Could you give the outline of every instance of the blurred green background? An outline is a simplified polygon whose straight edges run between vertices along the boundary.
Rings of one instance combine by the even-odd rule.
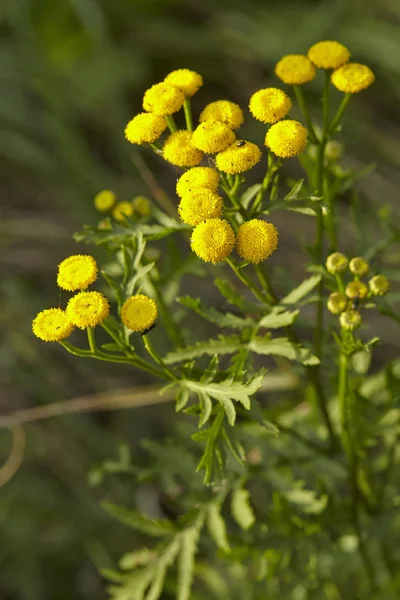
[[[355,61],[368,63],[377,75],[375,86],[353,99],[341,137],[347,146],[346,164],[356,167],[375,161],[378,167],[360,187],[371,202],[392,204],[394,218],[399,218],[400,114],[398,110],[400,98],[400,2],[391,0],[262,1],[258,0],[0,0],[0,189],[0,305],[0,413],[147,383],[145,376],[135,378],[124,365],[110,368],[66,355],[61,346],[39,342],[31,333],[31,320],[40,309],[59,304],[59,294],[55,284],[56,266],[66,255],[88,249],[72,242],[72,235],[84,222],[96,223],[92,197],[102,188],[113,188],[123,200],[148,191],[136,150],[123,139],[124,124],[140,110],[143,91],[175,68],[187,67],[203,74],[206,84],[194,101],[195,112],[208,101],[226,97],[247,107],[249,96],[258,88],[277,83],[272,67],[283,54],[305,52],[311,44],[321,39],[337,39],[349,47]],[[156,410],[150,408],[64,417],[26,426],[27,446],[23,464],[11,481],[0,488],[0,600],[100,600],[106,596],[97,566],[111,566],[119,555],[130,548],[132,532],[114,523],[98,506],[99,492],[87,484],[90,468],[116,453],[121,440],[137,448],[142,436],[161,437],[167,432],[173,409],[167,406]],[[143,152],[160,183],[172,194],[176,174]],[[0,463],[6,461],[10,446],[10,433],[4,428],[0,432]],[[321,83],[316,81],[307,87],[308,96],[317,111],[320,99]],[[288,264],[297,252],[295,232],[291,232],[286,249]],[[127,497],[133,493],[128,482],[117,492]]]

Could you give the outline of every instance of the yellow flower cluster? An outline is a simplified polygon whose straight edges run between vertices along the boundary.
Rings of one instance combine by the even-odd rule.
[[[261,159],[261,151],[256,144],[242,140],[234,143],[216,156],[216,164],[219,170],[231,175],[245,172],[253,168]]]
[[[200,114],[199,121],[201,123],[205,121],[219,121],[226,124],[230,129],[235,130],[241,126],[244,122],[244,117],[242,109],[235,103],[225,100],[220,100],[208,104]]]
[[[112,209],[112,215],[115,220],[122,222],[127,218],[132,217],[135,213],[140,217],[146,216],[151,213],[150,202],[145,196],[136,196],[131,202],[123,201],[116,203],[116,194],[110,190],[102,190],[94,197],[94,204],[96,209],[101,212],[106,212]]]
[[[129,329],[135,332],[142,332],[152,327],[158,315],[157,306],[154,300],[142,294],[138,294],[127,299],[121,308],[120,314],[122,323]]]
[[[292,103],[288,95],[282,90],[275,88],[266,88],[258,91],[251,96],[249,105],[250,111],[256,119],[266,124],[273,124],[287,116],[292,106]]]
[[[214,192],[217,192],[220,177],[218,171],[210,167],[195,167],[185,172],[177,181],[176,188],[177,195],[181,198],[188,192],[189,192],[196,188],[205,188]]]
[[[236,239],[236,250],[240,257],[252,263],[256,264],[269,258],[273,252],[278,248],[278,232],[275,226],[268,222],[256,218],[242,224],[239,228]]]
[[[192,142],[195,147],[206,153],[215,154],[224,150],[234,142],[236,138],[235,134],[231,128],[225,123],[221,121],[212,120],[202,122],[195,130],[193,134]]]
[[[306,128],[298,122],[293,120],[283,120],[271,126],[266,135],[265,140],[265,144],[273,153],[282,158],[287,158],[296,156],[304,150],[307,144],[307,137],[308,133]]]
[[[193,132],[186,130],[180,130],[170,134],[165,142],[163,150],[163,156],[166,160],[179,167],[191,167],[200,163],[203,157],[203,152],[194,146],[192,142],[193,136]]]
[[[223,208],[223,199],[215,192],[206,188],[196,188],[191,191],[188,191],[182,198],[178,207],[180,217],[184,223],[193,226],[198,225],[201,221],[212,218],[217,218],[222,216]]]

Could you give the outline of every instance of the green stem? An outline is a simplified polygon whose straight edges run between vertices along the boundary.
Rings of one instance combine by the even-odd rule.
[[[167,122],[168,127],[171,133],[176,132],[178,129],[175,121],[173,116],[171,115],[169,115],[165,117]]]
[[[97,353],[97,348],[95,339],[94,328],[88,327],[87,328],[87,333],[89,346],[92,353],[95,354]]]
[[[268,162],[267,171],[264,177],[261,188],[257,194],[255,199],[251,210],[252,214],[256,214],[258,211],[265,195],[265,194],[269,187],[275,174],[279,169],[282,165],[282,161],[283,160],[279,159],[275,162],[272,154],[269,150],[268,155]]]
[[[171,369],[166,365],[153,346],[147,334],[142,336],[142,337],[146,350],[156,363],[160,365],[164,371],[165,375],[170,379],[177,382],[177,378]]]
[[[329,435],[331,447],[332,450],[338,447],[337,440],[330,417],[327,406],[327,401],[325,392],[321,382],[320,369],[319,365],[317,366],[311,366],[307,367],[307,372],[310,380],[314,388],[316,401]]]
[[[339,107],[335,115],[329,128],[329,133],[333,133],[340,122],[344,112],[347,107],[348,104],[352,95],[353,94],[345,94]]]
[[[254,264],[254,269],[261,285],[265,293],[268,303],[272,305],[278,303],[278,299],[273,290],[267,273],[265,269],[262,265],[258,264]]]
[[[254,296],[264,304],[267,302],[263,294],[257,288],[250,278],[240,269],[236,265],[233,260],[228,257],[226,261],[232,269],[236,275],[252,292]]]
[[[293,87],[299,107],[303,115],[306,122],[307,127],[309,134],[310,141],[315,144],[319,142],[312,124],[311,116],[310,115],[304,98],[303,93],[301,86],[295,85]]]
[[[339,410],[341,434],[343,448],[349,459],[350,463],[354,463],[354,454],[351,441],[348,398],[348,356],[343,353],[340,353],[339,358],[339,375],[338,390]]]
[[[155,143],[149,143],[149,146],[158,154],[160,154],[162,152],[162,148],[161,148]]]
[[[330,71],[325,71],[324,83],[323,102],[323,116],[324,130],[324,134],[327,134],[329,130],[329,99],[330,77]]]
[[[193,126],[191,108],[191,103],[190,98],[186,98],[183,105],[186,124],[186,126],[189,131],[193,131]]]
[[[352,511],[354,530],[358,539],[358,549],[362,560],[370,583],[371,589],[374,594],[378,591],[378,588],[374,564],[368,553],[368,546],[365,542],[361,527],[359,509],[359,490],[356,483],[356,475],[354,471],[352,473],[352,486],[353,494]]]

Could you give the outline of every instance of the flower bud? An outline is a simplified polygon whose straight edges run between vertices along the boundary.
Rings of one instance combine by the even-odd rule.
[[[349,268],[352,273],[357,276],[364,276],[369,270],[369,265],[363,258],[359,257],[356,257],[351,259],[349,264]]]
[[[326,268],[329,273],[334,274],[338,273],[342,271],[346,268],[348,264],[348,260],[346,256],[340,252],[336,252],[330,255],[329,255],[326,261]]]
[[[325,157],[331,161],[337,161],[341,159],[343,154],[344,147],[343,144],[335,140],[331,140],[326,144],[325,153]]]
[[[327,307],[330,312],[334,314],[339,314],[343,312],[346,308],[348,304],[348,299],[344,293],[340,292],[335,292],[330,294],[327,303]]]
[[[351,309],[341,313],[339,318],[340,322],[342,328],[348,331],[353,331],[361,325],[362,321],[361,314],[357,311]]]
[[[383,296],[388,292],[390,287],[390,283],[387,277],[382,275],[375,275],[369,282],[369,287],[372,295],[377,296]]]
[[[346,287],[345,293],[348,298],[353,299],[357,298],[364,299],[368,294],[368,286],[364,282],[360,281],[351,281]]]

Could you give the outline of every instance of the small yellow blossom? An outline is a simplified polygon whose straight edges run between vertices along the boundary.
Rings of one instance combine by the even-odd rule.
[[[355,310],[351,309],[345,311],[341,313],[339,318],[342,328],[348,331],[353,331],[361,325],[362,321],[361,314]]]
[[[387,277],[382,275],[373,276],[369,282],[369,288],[372,295],[377,296],[383,296],[389,291],[390,287],[390,283]]]
[[[109,304],[107,298],[102,294],[96,291],[91,292],[81,292],[72,297],[68,303],[66,311],[68,319],[75,325],[82,329],[89,327],[93,327],[104,321],[109,314],[110,310]]]
[[[140,113],[133,118],[127,125],[125,129],[125,137],[130,143],[137,144],[152,143],[156,141],[166,129],[167,125],[165,117],[161,115],[150,113]]]
[[[53,342],[60,341],[68,337],[72,333],[74,326],[68,318],[66,312],[59,308],[51,308],[40,312],[33,321],[32,328],[34,335],[44,341],[49,342]]]
[[[202,222],[194,228],[191,239],[191,247],[198,257],[207,262],[216,263],[225,260],[232,252],[235,242],[235,236],[232,228],[228,222],[224,220],[213,218]]]
[[[277,88],[266,88],[258,91],[251,96],[249,106],[250,111],[256,119],[266,124],[272,124],[284,118],[289,112],[292,106],[291,100],[287,94],[284,91]]]
[[[171,115],[179,111],[182,107],[185,100],[185,95],[178,87],[162,82],[154,85],[145,92],[143,99],[143,107],[145,111],[165,116]]]
[[[275,71],[277,77],[287,84],[294,85],[299,85],[304,84],[314,79],[316,75],[316,68],[306,56],[302,55],[286,55],[276,64]]]
[[[307,144],[307,130],[303,125],[296,121],[292,120],[283,120],[271,126],[266,135],[265,140],[265,144],[273,153],[282,158],[287,158],[295,156],[303,152]]]
[[[334,274],[339,273],[343,271],[347,268],[348,264],[348,258],[343,254],[339,252],[335,252],[327,257],[326,264],[326,268],[329,273]]]
[[[261,160],[261,151],[258,146],[250,142],[242,140],[234,143],[225,150],[216,155],[216,163],[219,170],[229,174],[235,174],[245,172],[254,167]]]
[[[367,297],[369,291],[368,287],[364,282],[360,281],[351,281],[346,287],[345,292],[348,298],[353,299],[358,298],[363,299]]]
[[[187,192],[197,188],[206,188],[212,191],[216,192],[219,184],[219,174],[217,170],[210,167],[195,167],[185,172],[178,180],[176,186],[176,192],[178,196],[182,198]]]
[[[154,300],[142,294],[138,294],[127,299],[122,306],[120,315],[123,323],[130,330],[137,332],[141,332],[150,328],[154,323],[158,315],[157,306]]]
[[[349,266],[349,270],[355,275],[361,277],[367,274],[369,270],[369,264],[361,257],[355,257],[350,260]]]
[[[60,288],[69,291],[74,291],[85,288],[97,279],[98,270],[96,261],[91,255],[74,255],[67,258],[60,263],[58,268],[57,283]]]
[[[188,69],[180,69],[173,71],[166,76],[164,80],[165,83],[171,85],[178,87],[182,91],[186,97],[190,97],[194,95],[203,84],[203,80],[202,76],[195,72]]]
[[[132,202],[122,201],[117,204],[113,210],[112,214],[114,218],[118,221],[123,222],[127,218],[132,216],[134,212],[134,208]]]
[[[116,196],[114,192],[110,190],[103,190],[96,195],[94,199],[94,204],[96,209],[101,212],[105,212],[112,208],[116,200]]]
[[[185,130],[180,130],[170,134],[170,135],[165,142],[163,150],[164,159],[177,166],[184,167],[191,167],[200,163],[203,157],[203,152],[196,148],[192,143],[193,132]]]
[[[344,45],[336,41],[321,41],[311,46],[308,52],[308,57],[315,66],[324,69],[335,69],[343,65],[349,61],[350,57],[350,52]]]
[[[234,142],[236,138],[235,134],[228,125],[220,121],[204,121],[194,130],[192,144],[206,153],[214,154],[224,150]]]
[[[269,258],[273,252],[278,248],[278,231],[274,225],[265,221],[257,219],[253,219],[242,224],[239,228],[236,239],[236,249],[240,257],[252,263],[256,264]]]
[[[182,198],[178,208],[180,217],[184,223],[193,226],[198,225],[201,221],[212,218],[217,218],[222,216],[223,208],[223,199],[217,193],[205,188],[196,188],[191,191],[186,193]]]
[[[339,314],[347,308],[348,304],[348,299],[346,295],[341,292],[332,292],[329,296],[327,303],[327,307],[329,311],[333,314]]]
[[[150,214],[151,210],[151,205],[150,201],[147,197],[143,196],[138,196],[134,198],[132,203],[134,212],[136,212],[141,216],[146,216]]]
[[[331,78],[332,84],[340,91],[351,94],[357,93],[367,88],[374,82],[375,78],[374,74],[368,66],[357,63],[348,63],[333,71]]]
[[[220,100],[208,104],[201,113],[199,118],[199,122],[210,121],[220,121],[224,123],[234,130],[238,128],[243,124],[244,120],[243,112],[239,105],[227,100]]]

